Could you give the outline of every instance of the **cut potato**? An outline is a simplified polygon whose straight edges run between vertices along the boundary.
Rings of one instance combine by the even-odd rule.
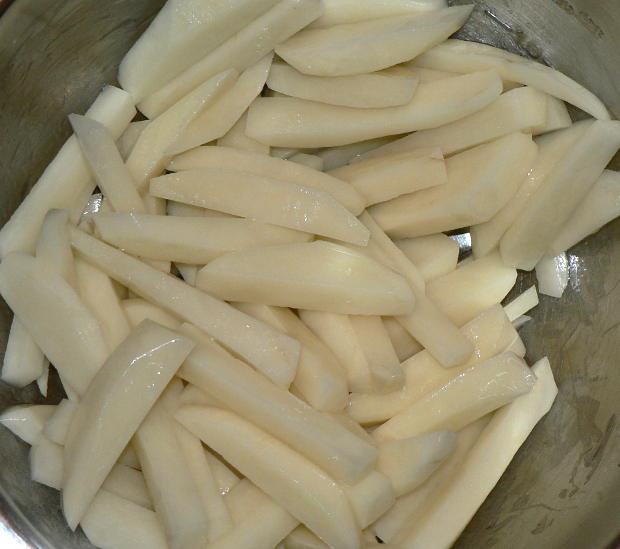
[[[143,120],[130,123],[120,137],[116,141],[116,146],[124,162],[128,158],[142,132],[150,122],[149,120]]]
[[[287,536],[284,542],[284,549],[329,549],[327,545],[303,525],[300,525]]]
[[[346,497],[337,484],[323,471],[307,459],[257,427],[232,413],[214,408],[198,407],[184,407],[176,413],[176,418],[187,428],[222,455],[261,489],[335,549],[359,548],[358,527]]]
[[[430,235],[400,240],[394,242],[408,258],[419,270],[426,283],[449,273],[455,269],[458,262],[459,250],[458,242],[442,233],[439,233]]]
[[[64,466],[63,451],[62,446],[51,441],[44,436],[40,436],[34,443],[31,448],[29,455],[30,467],[30,475],[32,480],[58,490],[61,490]]]
[[[569,278],[569,263],[565,252],[555,256],[544,256],[537,264],[535,268],[538,285],[538,291],[542,294],[557,298],[561,298],[568,284]]]
[[[50,209],[71,209],[78,197],[91,194],[95,187],[87,164],[82,155],[77,139],[73,135],[66,142],[13,214],[0,231],[0,260],[12,251],[34,252],[36,242],[45,216]],[[115,139],[119,137],[136,113],[133,101],[129,94],[112,86],[106,86],[86,113],[87,116],[105,125]]]
[[[335,147],[321,149],[315,153],[322,158],[324,162],[324,170],[327,171],[341,167],[353,162],[362,156],[365,152],[382,146],[398,138],[398,136],[388,136]]]
[[[512,323],[513,322],[520,317],[525,314],[538,305],[539,301],[536,286],[533,285],[504,307],[506,314]]]
[[[182,323],[181,319],[171,314],[157,306],[147,301],[140,298],[130,298],[122,301],[121,306],[133,328],[137,327],[143,320],[148,319],[172,330],[178,329]]]
[[[6,427],[15,435],[28,444],[33,445],[40,437],[46,423],[55,412],[57,406],[51,405],[27,405],[16,405],[4,410],[0,416],[0,424]]]
[[[77,407],[77,403],[68,399],[63,399],[57,406],[53,414],[46,423],[43,430],[45,437],[54,442],[60,445],[64,445],[75,410]]]
[[[487,144],[481,145],[449,158],[446,162],[449,180],[446,184],[427,189],[374,206],[370,210],[378,223],[391,237],[402,238],[426,235],[460,228],[488,221],[512,198],[534,163],[537,149],[530,136],[520,133],[514,133]]]
[[[404,194],[409,194],[427,188],[447,183],[448,179],[442,153],[438,148],[431,148],[401,153],[364,160],[330,171],[331,175],[348,182],[366,199],[366,206],[389,200]]]
[[[364,255],[356,253],[342,246],[322,241],[310,243],[283,245],[231,253],[216,259],[199,271],[197,279],[197,287],[228,301],[239,301],[305,309],[319,310],[343,314],[380,315],[407,314],[414,308],[414,297],[403,278]]]
[[[48,368],[48,362],[40,348],[35,342],[26,328],[17,317],[14,317],[11,326],[6,344],[2,367],[1,380],[16,387],[24,387],[39,378]]]
[[[360,74],[350,76],[320,77],[303,74],[283,63],[273,63],[267,82],[269,88],[287,95],[313,101],[358,108],[378,108],[399,106],[410,102],[416,89],[418,81],[413,74],[405,73],[394,75],[387,72]]]
[[[500,250],[504,262],[524,270],[532,270],[545,253],[571,214],[585,197],[601,174],[620,146],[620,121],[594,121],[563,158],[547,176],[544,183],[527,201],[521,214],[503,236],[500,243]]]
[[[293,147],[326,147],[342,145],[384,136],[431,128],[457,120],[483,108],[499,96],[502,86],[498,73],[486,71],[418,85],[412,100],[407,105],[382,109],[361,109],[323,104],[294,98],[258,98],[249,109],[246,131],[249,136],[270,146]]]
[[[373,432],[373,437],[378,441],[395,440],[413,437],[423,433],[441,429],[459,430],[474,421],[531,390],[536,379],[523,360],[512,353],[504,353],[470,367],[441,387],[397,414]]]
[[[276,45],[286,40],[320,15],[324,9],[320,0],[282,0],[253,21],[210,53],[182,72],[163,87],[152,93],[139,103],[138,107],[149,119],[157,116],[209,78],[220,72],[231,68],[241,72],[254,64],[273,50]]]
[[[247,316],[223,302],[219,301],[171,276],[160,272],[136,259],[115,249],[80,231],[73,230],[71,234],[72,244],[83,256],[103,270],[111,277],[155,304],[199,327],[259,368],[263,365],[270,367],[286,366],[297,363],[299,355],[299,344],[290,338]]]
[[[124,464],[117,463],[112,469],[103,484],[102,489],[121,497],[148,509],[152,509],[152,502],[143,476],[141,472]]]
[[[384,317],[383,320],[385,327],[391,340],[400,362],[402,362],[418,352],[422,350],[422,346],[407,332],[395,318],[391,317]]]
[[[565,103],[561,100],[546,93],[546,119],[543,124],[533,127],[532,130],[533,135],[539,135],[570,127],[572,120]]]
[[[261,92],[267,79],[273,58],[272,52],[241,73],[234,85],[226,93],[219,96],[202,111],[184,130],[177,139],[166,151],[169,155],[177,154],[215,140],[225,135],[241,117],[253,101]]]
[[[46,214],[37,243],[35,253],[36,257],[47,264],[48,268],[58,274],[74,288],[77,288],[76,272],[73,256],[69,239],[69,232],[68,228],[69,214],[67,210],[51,210]]]
[[[310,29],[301,31],[287,41],[276,46],[275,52],[289,64],[302,73],[320,76],[336,76],[362,74],[377,71],[411,59],[438,44],[455,32],[463,25],[471,13],[473,6],[459,6],[440,10],[410,15],[401,15],[332,26],[328,28]]]
[[[74,414],[65,445],[65,476],[63,480],[63,510],[69,526],[73,529],[77,526],[100,487],[135,431],[193,346],[191,341],[150,321],[145,321],[112,353],[88,388]]]
[[[355,516],[358,525],[363,529],[369,526],[390,508],[395,503],[395,495],[390,480],[383,474],[377,471],[373,471],[353,486],[343,485],[342,487],[349,500]]]
[[[247,118],[247,111],[241,117],[225,135],[218,139],[217,145],[250,152],[262,154],[268,156],[270,153],[270,147],[250,138],[245,134],[245,130]]]

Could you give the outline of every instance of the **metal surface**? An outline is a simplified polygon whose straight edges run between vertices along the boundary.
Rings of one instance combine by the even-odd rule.
[[[620,222],[616,222],[570,252],[571,283],[562,301],[543,297],[532,322],[521,328],[531,360],[549,354],[561,391],[553,409],[535,431],[456,545],[459,549],[604,549],[611,548],[620,529],[620,431],[617,426],[620,404]],[[117,62],[164,0],[16,0],[0,19],[0,143],[0,224],[6,220],[69,133],[67,113],[84,111],[103,84],[114,81]],[[616,0],[500,0],[478,3],[474,17],[461,35],[530,55],[559,68],[600,95],[617,117],[620,113],[620,2]],[[91,547],[80,533],[70,534],[62,520],[57,492],[28,481],[28,447],[2,428],[0,438],[0,513],[8,529],[0,525],[0,546],[74,549]],[[16,402],[38,402],[34,388],[17,391],[1,385],[0,408]],[[0,303],[0,350],[5,346],[10,320],[8,309]],[[518,281],[522,289],[533,283],[528,275]],[[50,402],[59,399],[58,386],[51,393]]]

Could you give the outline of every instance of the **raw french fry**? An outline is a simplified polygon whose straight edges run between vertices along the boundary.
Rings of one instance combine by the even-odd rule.
[[[168,549],[168,545],[161,525],[154,512],[130,501],[102,489],[95,497],[83,518],[81,525],[82,529],[93,545],[103,548],[128,549]]]
[[[44,436],[40,436],[32,445],[29,453],[30,469],[30,475],[32,480],[58,490],[62,489],[61,488],[63,473],[63,447],[51,441]]]
[[[562,100],[556,98],[546,93],[546,119],[543,124],[533,127],[532,130],[533,135],[538,135],[570,127],[572,121],[565,104]]]
[[[3,361],[1,377],[2,381],[17,387],[24,387],[41,376],[48,367],[48,362],[41,350],[25,327],[17,317],[14,317],[12,322],[7,341]]]
[[[143,477],[142,473],[135,469],[125,465],[117,463],[112,469],[102,485],[102,489],[114,494],[148,509],[152,509],[152,502]]]
[[[186,407],[179,410],[175,416],[182,424],[221,454],[261,489],[335,549],[358,548],[359,544],[358,527],[346,497],[341,488],[323,471],[307,459],[257,427],[232,413],[214,408],[196,407]],[[260,452],[255,453],[254,448],[260,448]]]
[[[384,324],[398,357],[400,362],[402,362],[418,352],[422,350],[422,346],[407,332],[395,318],[391,317],[384,317],[383,320]]]
[[[412,98],[418,83],[416,77],[409,73],[393,74],[380,72],[347,76],[321,77],[306,75],[283,63],[273,63],[267,82],[269,88],[287,95],[318,102],[358,108],[378,108],[398,106],[408,103]]]
[[[173,201],[167,201],[167,215],[171,216],[192,217],[201,217],[205,216],[206,211],[205,209]],[[199,266],[180,262],[175,262],[175,266],[181,275],[184,281],[191,286],[195,286],[195,281]]]
[[[168,166],[168,170],[175,171],[207,169],[215,169],[252,174],[265,178],[293,183],[311,189],[328,193],[355,215],[361,213],[365,205],[363,197],[348,184],[332,176],[289,161],[249,152],[236,150],[228,147],[211,146],[197,148],[175,157]]]
[[[500,249],[504,262],[525,270],[531,270],[542,257],[569,217],[586,195],[620,147],[620,121],[595,121],[584,133],[545,179],[545,183],[528,199],[521,214],[503,236],[500,243]]]
[[[338,479],[354,483],[371,469],[376,457],[376,448],[352,434],[328,416],[315,410],[285,390],[275,385],[264,376],[230,355],[216,345],[202,341],[178,372],[180,376],[216,398],[225,402],[227,407],[244,417],[250,418],[255,423],[306,456]]]
[[[116,141],[116,146],[124,162],[128,158],[142,132],[150,122],[149,120],[143,120],[130,123],[120,137]]]
[[[408,258],[418,269],[424,279],[427,283],[434,279],[438,278],[455,270],[458,261],[459,251],[459,246],[457,242],[442,233],[399,240],[394,242]]]
[[[91,194],[95,187],[86,162],[83,158],[76,138],[71,136],[39,178],[35,185],[0,231],[0,260],[12,251],[34,252],[36,242],[45,216],[50,209],[71,209],[78,197]],[[136,113],[133,101],[129,94],[112,86],[106,86],[86,113],[87,116],[105,125],[115,139],[119,137]]]
[[[178,329],[183,322],[180,318],[149,302],[140,298],[130,298],[122,301],[121,306],[130,323],[133,328],[137,327],[143,320],[148,319],[172,330]]]
[[[284,545],[285,549],[328,549],[328,546],[303,525],[300,525],[287,536],[284,541]]]
[[[225,303],[213,298],[169,275],[159,272],[138,260],[111,247],[77,230],[71,232],[72,244],[84,257],[96,265],[113,278],[148,300],[204,330],[256,366],[279,367],[297,363],[299,354],[299,345],[296,341],[237,311]]]
[[[435,147],[430,149],[422,149],[364,160],[330,171],[331,175],[348,182],[366,199],[366,206],[382,202],[407,194],[438,185],[446,184],[448,180],[445,164],[441,151]]]
[[[222,71],[232,68],[240,72],[251,66],[273,50],[276,45],[287,39],[319,16],[323,10],[321,0],[282,0],[220,45],[213,51],[179,74],[164,86],[148,96],[138,104],[139,108],[147,117],[154,118],[207,79]]]
[[[478,146],[447,159],[448,183],[401,197],[372,207],[370,211],[384,230],[392,237],[403,238],[426,235],[460,228],[488,221],[512,198],[530,170],[535,160],[537,149],[530,136],[520,133],[514,133],[486,144]]]
[[[291,162],[302,165],[317,171],[323,171],[323,160],[319,156],[302,153],[296,153],[288,159]]]
[[[177,154],[217,139],[225,135],[241,117],[264,87],[272,63],[273,53],[270,53],[242,73],[232,87],[209,104],[197,117],[193,119],[176,140],[167,150],[167,154]]]
[[[370,434],[358,423],[347,414],[346,411],[341,412],[329,413],[329,416],[349,431],[374,446],[376,445],[376,443]]]
[[[75,410],[77,407],[77,403],[68,399],[63,399],[57,406],[54,412],[46,423],[43,429],[43,433],[47,439],[60,445],[64,445],[67,435]]]
[[[398,136],[388,136],[335,147],[325,149],[321,149],[315,153],[322,158],[324,162],[324,170],[327,171],[341,167],[353,162],[366,152],[384,145],[398,138]]]
[[[574,105],[601,120],[609,120],[609,114],[603,104],[595,95],[567,76],[551,68],[534,61],[485,44],[462,40],[450,39],[419,56],[415,62],[416,66],[459,73],[466,73],[483,70],[494,70],[505,80],[516,82],[535,88]]]
[[[538,284],[538,289],[541,294],[548,295],[560,299],[568,284],[569,278],[569,266],[568,259],[564,251],[556,256],[544,256],[537,264],[535,268],[536,276]]]
[[[463,25],[471,13],[473,6],[457,6],[436,11],[388,17],[332,26],[328,28],[310,29],[303,30],[275,48],[277,54],[289,64],[302,73],[320,76],[338,76],[368,73],[383,69],[411,59],[438,44],[455,32]]]
[[[28,444],[33,445],[40,437],[44,426],[55,411],[56,406],[50,405],[24,405],[11,406],[0,414],[0,424],[7,428],[14,434]]]
[[[401,496],[413,490],[426,481],[454,450],[456,445],[457,435],[451,431],[444,430],[425,433],[412,438],[384,442],[379,445],[379,456],[376,468],[389,478],[396,496]]]
[[[245,130],[247,118],[247,111],[239,119],[227,133],[217,140],[217,145],[220,146],[229,147],[235,149],[262,154],[268,156],[270,153],[270,147],[250,138],[245,134]]]
[[[297,308],[318,310],[343,314],[380,315],[407,314],[413,309],[414,299],[410,289],[402,277],[368,257],[336,244],[322,241],[316,241],[311,243],[293,244],[253,249],[231,253],[216,259],[199,271],[196,283],[197,287],[228,301],[239,301]]]
[[[513,322],[520,317],[525,314],[538,305],[539,301],[536,286],[533,285],[504,307],[504,310],[510,321]]]
[[[550,252],[556,255],[569,249],[587,236],[594,233],[607,223],[620,215],[620,173],[609,170],[605,170],[582,201],[573,212],[570,217],[561,229],[550,246]]]
[[[0,265],[0,292],[37,344],[54,365],[64,380],[78,393],[83,393],[99,368],[108,356],[108,350],[99,324],[83,303],[73,288],[59,275],[51,270],[46,262],[28,255],[16,252],[5,257]]]
[[[211,453],[208,449],[204,448],[206,458],[213,473],[215,479],[219,488],[220,494],[223,496],[227,495],[232,489],[235,486],[240,482],[240,478],[226,465],[219,459]]]
[[[377,471],[373,471],[353,486],[341,485],[348,498],[354,513],[358,525],[363,529],[370,525],[389,509],[395,503],[395,495],[390,480],[383,474]]]
[[[69,525],[73,530],[80,521],[109,472],[150,408],[166,386],[194,345],[190,340],[150,321],[144,321],[110,356],[86,391],[74,414],[65,445],[65,475],[63,481],[63,511]]]
[[[382,109],[358,109],[317,103],[294,98],[258,98],[249,109],[246,131],[249,136],[259,141],[272,146],[301,147],[325,147],[343,145],[374,138],[431,128],[462,118],[483,108],[500,95],[502,85],[497,73],[488,71],[465,75],[439,81],[420,84],[412,100],[407,105]]]
[[[399,536],[393,541],[402,548],[425,547],[430,549],[449,546],[453,543],[500,478],[517,451],[537,423],[549,410],[557,393],[557,388],[547,359],[543,359],[532,367],[538,380],[532,391],[528,394],[520,397],[494,415],[465,459],[452,478],[443,489],[437,491],[425,502],[425,506],[420,515],[416,516],[410,525],[407,533]]]
[[[511,353],[504,353],[470,367],[441,387],[400,412],[374,431],[372,436],[379,441],[396,440],[415,436],[430,431],[442,429],[458,430],[481,417],[510,402],[519,396],[528,393],[534,385],[536,378],[522,359]]]
[[[130,254],[146,258],[203,265],[226,253],[258,247],[309,241],[313,236],[290,229],[239,218],[160,216],[144,214],[105,213],[93,215],[93,219],[102,239]]]
[[[57,273],[74,288],[76,287],[76,272],[69,237],[68,225],[69,217],[67,210],[50,210],[45,217],[35,250],[36,257],[47,264],[50,269]]]

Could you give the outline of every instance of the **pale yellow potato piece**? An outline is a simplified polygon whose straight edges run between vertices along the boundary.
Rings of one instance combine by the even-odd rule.
[[[252,174],[265,178],[292,183],[329,194],[355,215],[361,213],[365,206],[364,198],[348,184],[332,176],[293,162],[245,151],[236,150],[229,147],[209,146],[194,149],[176,157],[168,164],[168,169],[172,171],[207,169],[215,169]]]
[[[124,162],[127,159],[134,147],[139,137],[142,132],[150,122],[149,120],[143,120],[130,123],[120,137],[116,141],[116,146]]]
[[[323,159],[318,156],[304,153],[296,153],[287,159],[291,162],[302,165],[317,171],[322,171],[324,166]]]
[[[120,63],[118,78],[122,87],[130,93],[137,103],[149,94],[156,91],[218,47],[222,43],[240,31],[276,4],[278,0],[243,0],[232,3],[226,0],[218,0],[206,3],[200,0],[169,0],[158,13],[147,29],[131,47]]]
[[[511,322],[513,322],[520,317],[525,314],[538,305],[539,301],[536,286],[533,285],[526,290],[508,304],[504,306],[504,309]]]
[[[32,480],[58,490],[61,489],[63,474],[64,463],[62,446],[51,441],[44,436],[40,436],[34,443],[29,451],[30,475]]]
[[[77,286],[76,276],[76,269],[69,239],[69,214],[67,210],[50,210],[45,217],[37,243],[35,253],[36,257],[47,264],[48,268],[58,274],[74,288]]]
[[[110,492],[148,509],[152,509],[152,502],[142,473],[135,469],[125,465],[117,463],[109,473],[102,486],[102,490]]]
[[[365,198],[367,206],[385,201],[424,189],[447,183],[448,179],[445,163],[441,151],[437,148],[431,148],[405,152],[364,160],[328,172],[333,176],[348,182]]]
[[[29,405],[23,404],[9,407],[0,414],[0,424],[7,428],[15,435],[28,444],[32,445],[37,441],[41,434],[46,423],[54,413],[57,407],[53,405]]]
[[[411,101],[417,86],[418,80],[411,74],[406,73],[395,75],[382,72],[352,75],[350,76],[320,77],[303,74],[292,67],[283,63],[273,63],[267,82],[268,88],[290,96],[329,104],[360,108],[373,108],[392,107],[402,105]]]
[[[567,152],[563,158],[547,176],[544,183],[527,201],[521,214],[503,236],[500,242],[500,251],[504,262],[524,270],[532,270],[542,257],[574,210],[586,196],[620,146],[620,122],[596,120]]]
[[[569,263],[565,251],[555,256],[551,256],[545,255],[536,265],[535,269],[539,293],[557,298],[561,298],[568,284],[569,278]]]
[[[273,246],[231,253],[216,259],[199,271],[196,284],[198,288],[227,301],[240,301],[345,314],[378,315],[407,314],[414,308],[413,294],[403,278],[370,258],[339,245],[323,241],[308,243]]]
[[[328,28],[308,29],[301,31],[287,41],[276,46],[276,53],[289,64],[302,73],[320,76],[336,76],[368,73],[383,69],[411,59],[446,39],[463,25],[471,13],[473,6],[459,6],[435,11],[405,15],[398,15],[346,24],[335,25]]]
[[[335,549],[354,549],[360,547],[358,527],[346,497],[341,488],[324,472],[306,458],[264,431],[238,416],[224,410],[202,407],[184,407],[176,413],[176,419],[220,454],[268,495]]]
[[[167,154],[177,154],[215,140],[226,134],[240,118],[254,100],[261,92],[267,79],[274,54],[270,53],[255,64],[244,70],[234,84],[223,94],[219,96],[203,110],[197,117],[193,119],[176,140],[167,150]]]
[[[46,262],[25,254],[16,252],[5,257],[0,265],[0,293],[33,338],[35,342],[54,365],[64,380],[78,393],[83,393],[99,368],[108,356],[109,350],[105,342],[100,325],[84,304],[74,289],[59,275],[51,270]]]
[[[150,321],[144,321],[110,356],[86,391],[74,414],[65,445],[65,475],[63,481],[63,511],[69,525],[73,529],[77,526],[109,472],[145,416],[194,345],[190,340]]]
[[[365,152],[382,146],[398,138],[398,136],[387,136],[349,144],[324,149],[320,149],[315,153],[324,160],[324,170],[327,171],[341,167],[353,162],[362,156]]]
[[[95,188],[88,166],[82,155],[77,139],[72,135],[47,167],[34,186],[0,231],[0,260],[12,251],[34,252],[36,242],[45,216],[50,209],[71,209],[79,197],[88,197]],[[106,86],[86,113],[86,116],[104,124],[115,139],[120,136],[136,113],[133,101],[129,94],[112,86]]]
[[[452,272],[456,267],[458,261],[459,251],[459,243],[442,233],[435,234],[394,241],[401,250],[419,270],[421,275],[427,283],[434,279]]]
[[[342,485],[342,488],[347,496],[353,510],[358,525],[363,529],[369,526],[390,508],[395,503],[395,495],[390,480],[383,474],[377,471],[373,471],[353,486]]]
[[[102,239],[130,254],[146,258],[203,265],[216,258],[227,253],[257,247],[309,241],[312,237],[306,233],[240,218],[160,216],[146,214],[102,213],[93,215],[93,219]]]
[[[370,210],[374,218],[390,236],[397,238],[421,236],[460,228],[488,221],[512,198],[530,170],[536,158],[537,148],[529,135],[514,133],[486,144],[478,146],[447,159],[448,182],[444,185],[437,186],[373,206]]]
[[[462,40],[450,39],[428,51],[416,59],[415,64],[422,67],[460,73],[484,70],[494,70],[505,80],[520,83],[534,88],[570,103],[597,118],[603,120],[610,120],[608,111],[599,99],[584,87],[560,72],[532,60],[485,44]]]
[[[11,325],[4,354],[1,375],[1,380],[15,387],[24,387],[40,377],[46,371],[49,364],[43,353],[26,328],[16,316],[14,316]]]
[[[270,147],[248,137],[245,132],[247,117],[247,111],[239,119],[227,133],[217,140],[217,145],[245,151],[263,154],[268,156],[270,153]]]
[[[494,415],[465,459],[449,481],[427,499],[423,511],[410,523],[407,534],[395,537],[394,542],[405,549],[417,547],[448,547],[455,541],[497,482],[536,424],[551,408],[558,391],[546,357],[533,366],[532,370],[538,379],[531,392],[520,397]]]
[[[133,328],[139,325],[143,320],[148,319],[172,330],[176,330],[181,326],[182,322],[180,318],[167,312],[163,309],[141,298],[124,299],[121,303],[122,308]]]
[[[284,41],[322,14],[323,8],[321,0],[282,0],[269,10],[257,18],[223,43],[210,53],[182,72],[164,86],[143,99],[138,105],[141,112],[150,118],[158,115],[209,78],[220,72],[231,68],[241,72],[257,62],[274,49],[276,45]]]
[[[326,147],[342,145],[380,137],[436,127],[464,117],[483,108],[500,95],[502,87],[501,78],[494,72],[488,71],[459,76],[448,79],[420,84],[412,100],[404,106],[378,109],[359,109],[313,102],[295,98],[258,98],[249,109],[246,132],[249,136],[270,146],[291,147]]]
[[[572,120],[565,103],[561,100],[546,93],[546,119],[543,124],[533,127],[532,130],[533,135],[539,135],[566,128],[571,126]]]
[[[196,325],[256,366],[283,367],[297,363],[299,355],[299,344],[290,338],[247,316],[224,303],[184,283],[175,277],[162,273],[138,260],[80,231],[73,230],[71,234],[72,244],[84,257],[107,273],[110,277],[125,285],[131,290],[156,305]]]
[[[426,432],[443,429],[458,430],[531,390],[535,382],[536,378],[522,359],[512,353],[504,353],[480,363],[476,364],[465,370],[442,386],[400,412],[374,431],[372,436],[379,441],[395,440],[412,437]]]
[[[457,438],[456,434],[451,431],[443,430],[424,433],[415,437],[399,440],[389,441],[379,444],[379,455],[377,463],[377,470],[389,478],[396,496],[401,496],[413,490],[426,481],[455,449]]]
[[[422,350],[422,346],[408,333],[394,317],[384,317],[383,320],[387,331],[396,352],[401,362],[409,358],[416,353]]]
[[[64,445],[66,438],[74,412],[77,406],[77,403],[68,399],[62,399],[55,409],[53,413],[43,428],[43,434],[51,441],[61,445]]]

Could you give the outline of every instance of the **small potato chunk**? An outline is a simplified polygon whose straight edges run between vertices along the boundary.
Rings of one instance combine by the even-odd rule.
[[[568,259],[564,251],[556,256],[544,256],[537,264],[535,268],[539,293],[557,298],[561,298],[568,284],[569,278],[569,266]]]
[[[504,307],[506,314],[511,322],[513,322],[520,317],[525,314],[538,305],[539,302],[537,290],[535,285],[533,285]]]

